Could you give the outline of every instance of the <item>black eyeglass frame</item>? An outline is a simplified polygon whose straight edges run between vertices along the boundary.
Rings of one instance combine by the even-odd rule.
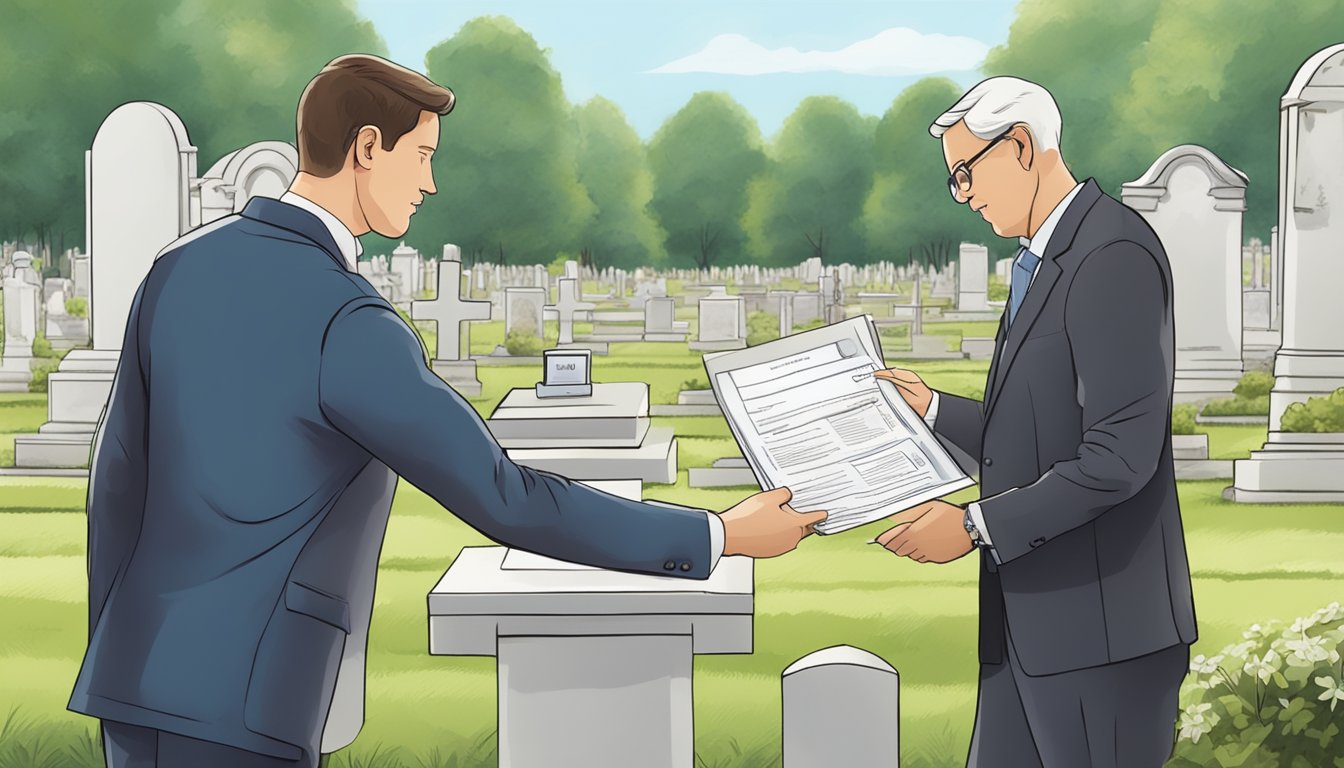
[[[963,195],[970,191],[972,185],[971,166],[990,151],[1000,142],[1009,136],[1017,124],[1014,124],[997,136],[991,142],[970,158],[956,164],[948,178],[949,191],[955,201],[959,204],[968,204],[969,198]],[[958,174],[963,174],[965,181],[964,185],[958,183]]]

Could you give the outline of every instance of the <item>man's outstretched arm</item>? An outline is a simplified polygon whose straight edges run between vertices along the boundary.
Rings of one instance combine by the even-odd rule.
[[[320,382],[321,409],[334,426],[473,527],[498,542],[538,553],[605,568],[707,579],[718,555],[711,539],[717,521],[705,510],[631,502],[549,473],[516,465],[500,448],[475,410],[427,367],[416,335],[386,303],[370,298],[349,303],[332,320],[323,343]],[[821,516],[804,516],[787,509],[787,490],[757,496],[725,514],[724,553],[772,556],[791,550]]]

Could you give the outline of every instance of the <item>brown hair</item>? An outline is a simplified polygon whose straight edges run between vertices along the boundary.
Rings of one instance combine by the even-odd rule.
[[[453,108],[456,98],[451,90],[433,82],[423,75],[376,56],[352,54],[332,60],[309,82],[300,99],[297,116],[299,170],[320,177],[329,177],[339,172],[360,128],[367,125],[377,126],[382,134],[382,149],[391,150],[399,139],[415,127],[423,110],[446,116]]]

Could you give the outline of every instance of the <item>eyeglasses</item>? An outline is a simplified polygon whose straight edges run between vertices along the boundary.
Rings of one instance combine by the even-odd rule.
[[[972,184],[972,180],[970,167],[986,154],[1001,141],[1008,137],[1015,126],[1011,126],[987,145],[968,160],[960,162],[954,167],[948,179],[949,191],[956,202],[960,204],[966,204]]]

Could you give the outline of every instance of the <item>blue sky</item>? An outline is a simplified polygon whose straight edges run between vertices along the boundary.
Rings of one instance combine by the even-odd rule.
[[[510,16],[549,52],[570,100],[579,103],[599,94],[619,103],[640,135],[647,138],[696,91],[725,90],[754,114],[767,138],[803,98],[815,94],[837,95],[855,104],[865,114],[881,115],[900,91],[926,74],[943,74],[968,87],[980,79],[977,67],[986,49],[1005,42],[1017,0],[585,0],[570,2],[545,0],[357,0],[360,13],[374,22],[394,60],[423,72],[424,53],[478,15]]]

